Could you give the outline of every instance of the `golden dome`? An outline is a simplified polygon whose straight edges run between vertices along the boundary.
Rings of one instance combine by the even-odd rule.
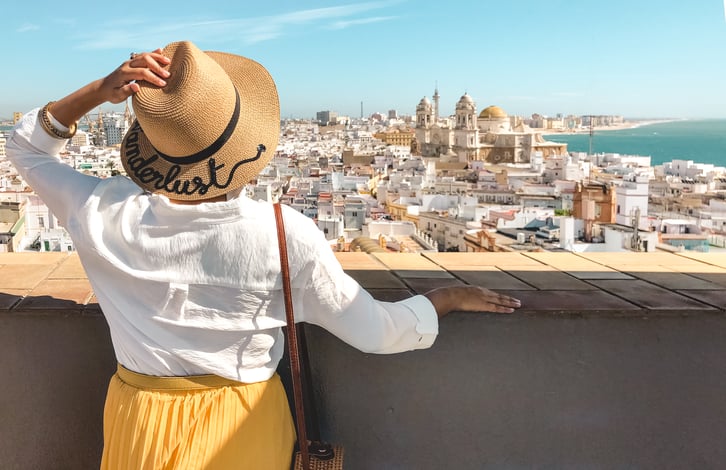
[[[485,108],[479,115],[480,118],[492,119],[503,118],[507,118],[508,116],[506,112],[498,106],[493,105]]]

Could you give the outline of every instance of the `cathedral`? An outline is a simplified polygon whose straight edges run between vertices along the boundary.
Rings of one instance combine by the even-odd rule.
[[[454,115],[443,119],[439,117],[439,103],[440,97],[436,88],[433,97],[433,103],[426,97],[422,98],[416,108],[416,125],[415,129],[416,147],[422,156],[438,158],[443,162],[464,163],[471,161],[482,161],[492,164],[528,164],[536,156],[546,158],[552,155],[567,155],[567,145],[545,140],[541,134],[524,125],[521,118],[510,118],[499,106],[490,106],[481,111],[478,116],[474,100],[466,92],[457,102]]]

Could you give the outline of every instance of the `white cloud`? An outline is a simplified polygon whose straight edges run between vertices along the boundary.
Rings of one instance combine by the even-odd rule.
[[[28,23],[25,23],[16,29],[17,34],[18,33],[22,33],[34,31],[38,30],[41,28],[37,25]]]
[[[330,25],[330,29],[343,29],[347,28],[351,26],[367,24],[374,23],[391,20],[397,18],[393,16],[380,16],[378,17],[373,17],[357,19],[336,21]]]
[[[177,19],[164,24],[130,18],[105,24],[98,30],[84,30],[77,44],[77,48],[96,50],[126,48],[144,49],[167,43],[183,33],[183,37],[198,43],[209,45],[221,42],[250,44],[268,41],[299,30],[301,26],[310,29],[315,27],[341,29],[354,25],[360,25],[389,20],[396,17],[386,16],[359,18],[355,16],[368,12],[385,8],[397,2],[368,2],[339,6],[294,11],[278,15],[219,20],[213,19],[186,21]]]
[[[273,17],[266,17],[283,23],[307,23],[326,19],[347,17],[356,14],[378,9],[385,8],[389,4],[382,2],[370,2],[333,7],[304,10],[284,14]]]

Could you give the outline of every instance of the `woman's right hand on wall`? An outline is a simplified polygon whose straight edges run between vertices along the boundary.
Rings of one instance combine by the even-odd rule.
[[[443,287],[432,290],[424,294],[433,304],[440,318],[453,311],[511,313],[517,308],[521,307],[520,301],[507,295],[500,294],[484,288],[476,286],[456,286],[454,287]]]

